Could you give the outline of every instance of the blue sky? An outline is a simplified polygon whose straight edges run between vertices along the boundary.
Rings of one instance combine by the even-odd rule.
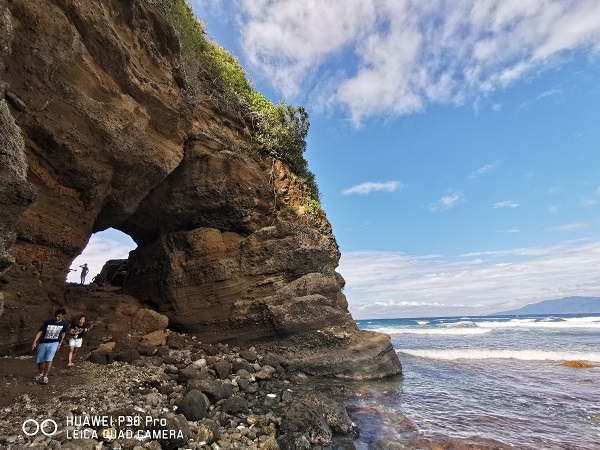
[[[338,270],[345,278],[350,312],[357,318],[488,314],[551,298],[575,295],[600,296],[600,4],[597,0],[503,0],[482,2],[473,0],[333,0],[325,1],[192,0],[193,9],[206,25],[210,37],[238,57],[256,88],[272,100],[306,106],[311,123],[306,156],[320,188],[323,204],[343,255]],[[127,247],[115,232],[93,236],[86,252],[73,263],[92,260],[92,250],[103,260],[107,244],[126,255]]]

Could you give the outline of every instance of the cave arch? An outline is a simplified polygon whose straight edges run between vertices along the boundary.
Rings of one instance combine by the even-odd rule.
[[[84,250],[72,262],[66,279],[67,283],[79,283],[81,270],[80,267],[84,263],[88,265],[89,272],[86,278],[86,284],[92,282],[93,278],[100,273],[105,263],[110,260],[121,260],[129,258],[129,252],[136,249],[137,245],[129,235],[113,228],[109,228],[100,232],[94,233],[90,238]]]

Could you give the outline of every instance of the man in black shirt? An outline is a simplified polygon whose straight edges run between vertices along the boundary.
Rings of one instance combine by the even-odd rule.
[[[43,384],[48,384],[48,376],[52,366],[52,362],[57,350],[61,346],[68,329],[69,324],[64,318],[66,312],[64,309],[60,309],[55,312],[54,319],[47,320],[43,323],[35,337],[32,344],[32,350],[37,349],[37,356],[36,360],[39,372],[35,379]]]

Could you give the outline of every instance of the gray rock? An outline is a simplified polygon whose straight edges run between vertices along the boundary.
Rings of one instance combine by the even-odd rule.
[[[186,368],[179,370],[178,378],[177,380],[178,384],[182,384],[182,385],[186,384],[189,380],[196,379],[200,378],[200,374],[198,370],[192,367],[186,367]]]
[[[199,390],[190,390],[177,404],[179,413],[183,414],[187,420],[196,421],[207,417],[210,403],[207,397]]]
[[[300,401],[314,410],[323,417],[334,432],[341,434],[348,434],[352,427],[352,422],[345,408],[333,400],[319,393],[311,392],[301,396]]]
[[[232,362],[232,372],[237,374],[240,370],[244,370],[248,372],[254,372],[254,370],[253,366],[249,362],[244,359],[240,358],[235,358]]]
[[[170,333],[167,338],[167,344],[168,348],[178,350],[185,348],[187,345],[185,338],[178,334],[174,333]]]
[[[155,354],[157,350],[157,347],[153,345],[145,344],[140,344],[137,348],[137,350],[141,356],[151,356]]]
[[[258,359],[258,355],[255,351],[251,350],[241,350],[239,353],[240,358],[242,358],[247,361],[251,363],[255,363]]]
[[[289,433],[278,436],[277,440],[280,450],[309,450],[312,448],[310,443],[307,438],[303,434],[299,433]]]
[[[226,379],[229,375],[231,372],[231,365],[228,361],[224,360],[220,360],[216,362],[215,362],[212,367],[215,371],[219,379]]]
[[[223,383],[213,379],[208,378],[204,379],[196,379],[190,380],[187,384],[188,391],[193,390],[199,390],[204,393],[213,404],[223,399],[229,398],[233,392],[233,386],[228,383]]]
[[[165,346],[159,346],[157,349],[157,356],[159,356],[163,358],[169,355],[169,347]]]
[[[305,436],[311,444],[322,445],[328,445],[332,439],[332,430],[323,417],[313,409],[302,403],[294,401],[287,412],[283,417],[280,429],[280,434],[295,434],[299,433]]]
[[[135,349],[128,349],[123,351],[116,354],[115,357],[115,361],[121,361],[129,363],[141,358],[141,356],[139,352]]]
[[[103,351],[92,351],[88,357],[87,360],[93,363],[101,365],[106,365],[109,363],[108,358],[108,353]]]
[[[246,413],[249,411],[247,399],[234,395],[225,400],[221,406],[223,412],[230,413]]]
[[[191,439],[192,435],[186,419],[182,413],[172,417],[166,417],[166,425],[157,425],[153,427],[153,430],[163,430],[165,437],[157,440],[163,450],[175,450],[184,445]],[[171,431],[175,432],[173,437],[172,438]]]

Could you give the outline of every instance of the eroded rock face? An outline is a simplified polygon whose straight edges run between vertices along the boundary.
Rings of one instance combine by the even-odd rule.
[[[387,335],[359,332],[347,309],[342,276],[335,272],[340,254],[325,213],[306,206],[308,191],[303,181],[294,175],[285,164],[273,160],[251,144],[244,122],[201,97],[191,103],[179,70],[179,41],[173,29],[158,11],[143,0],[114,0],[93,3],[86,0],[0,0],[0,34],[7,39],[1,66],[2,92],[11,104],[0,98],[0,105],[22,132],[25,144],[9,155],[15,162],[0,174],[2,212],[0,233],[0,269],[13,263],[0,279],[9,317],[11,340],[28,334],[26,319],[33,308],[48,311],[62,304],[66,274],[71,261],[84,249],[91,234],[112,227],[128,233],[139,246],[130,256],[124,290],[168,316],[172,328],[196,333],[204,342],[237,341],[261,343],[284,363],[317,374],[374,378],[400,373],[401,367]]]

